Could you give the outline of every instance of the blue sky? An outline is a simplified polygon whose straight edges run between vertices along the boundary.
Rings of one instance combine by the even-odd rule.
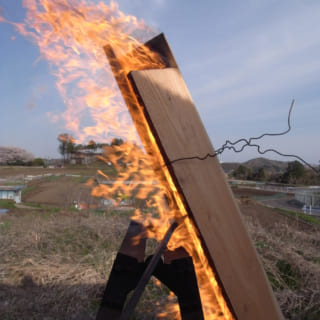
[[[259,135],[265,132],[276,132],[285,130],[287,126],[287,115],[292,99],[296,101],[291,117],[292,132],[282,137],[264,139],[260,144],[265,148],[274,148],[284,153],[294,153],[315,164],[320,160],[320,131],[319,127],[320,111],[320,2],[316,0],[307,0],[303,1],[287,0],[280,1],[266,0],[223,1],[219,0],[203,1],[167,0],[124,0],[119,2],[120,10],[127,14],[135,15],[160,32],[165,33],[202,119],[214,146],[219,148],[226,139],[233,140]],[[65,108],[47,64],[44,60],[37,61],[39,54],[37,47],[14,31],[12,26],[0,23],[0,145],[22,147],[38,156],[56,157],[58,144],[56,139],[59,133],[66,131],[63,122],[51,123],[45,114],[63,112]],[[20,0],[0,0],[3,16],[11,21],[22,22],[25,13]],[[254,149],[247,149],[239,155],[227,150],[220,158],[221,161],[242,161],[259,156]],[[265,156],[272,159],[287,160],[270,153]]]

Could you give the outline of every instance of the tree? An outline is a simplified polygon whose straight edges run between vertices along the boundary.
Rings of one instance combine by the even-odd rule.
[[[65,139],[60,135],[59,134],[58,141],[60,142],[59,147],[59,152],[62,156],[64,160],[65,163],[67,151],[67,143]]]
[[[119,146],[123,144],[125,142],[120,138],[113,138],[111,142],[111,146]]]
[[[92,152],[96,151],[98,147],[95,141],[94,140],[90,140],[86,148],[90,150],[92,150]]]
[[[69,160],[71,156],[71,154],[75,152],[75,145],[76,147],[75,141],[72,137],[71,135],[70,138],[67,144],[67,155]]]
[[[289,162],[288,165],[286,172],[283,174],[281,179],[283,183],[292,183],[296,184],[298,180],[304,177],[305,173],[305,167],[298,161],[292,161],[294,162]]]
[[[44,167],[45,165],[45,163],[43,159],[41,158],[35,158],[32,162],[32,166],[40,166]]]
[[[75,141],[71,134],[65,133],[63,133],[58,136],[58,141],[60,142],[59,147],[59,151],[62,156],[63,156],[64,162],[66,162],[66,159],[69,159],[71,154],[75,151]]]
[[[255,172],[253,176],[253,180],[260,181],[265,181],[266,177],[266,176],[264,168],[259,168],[257,172]]]
[[[249,181],[252,177],[252,173],[250,169],[242,165],[241,165],[236,169],[234,170],[233,175],[236,179],[239,179],[244,180],[249,179]]]

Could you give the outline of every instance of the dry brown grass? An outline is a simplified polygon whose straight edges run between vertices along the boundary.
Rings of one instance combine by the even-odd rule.
[[[106,282],[121,242],[129,223],[129,218],[127,214],[120,214],[98,215],[94,213],[62,212],[52,214],[44,211],[35,212],[20,212],[2,217],[0,221],[0,319],[94,319],[97,311]],[[153,319],[155,314],[161,309],[161,305],[168,300],[168,291],[162,287],[157,286],[153,279],[148,286],[137,309],[136,319]],[[160,302],[158,306],[149,302],[155,299]],[[155,243],[150,243],[149,251],[153,250]]]
[[[92,215],[79,215],[79,213],[62,213],[49,215],[43,212],[33,212],[28,214],[7,216],[3,221],[0,237],[0,254],[1,258],[0,271],[1,288],[0,293],[0,318],[16,319],[22,317],[28,319],[42,319],[47,314],[49,318],[63,319],[72,318],[71,315],[78,319],[79,315],[92,316],[97,298],[103,288],[110,270],[124,231],[128,225],[125,220],[115,216],[109,217],[107,224],[105,218]]]
[[[267,229],[263,226],[255,219],[249,216],[246,220],[247,227],[256,247],[283,314],[288,319],[295,319],[316,320],[320,318],[320,229],[310,227],[308,231],[298,230],[288,224],[283,224],[275,223],[273,227]]]
[[[23,209],[18,209],[12,214],[0,217],[0,319],[94,319],[110,271],[115,257],[129,223],[129,214],[114,214],[98,215],[94,213],[67,212],[63,211],[55,213],[42,209],[28,212]],[[264,226],[254,217],[247,215],[245,219],[250,233],[259,253],[284,315],[289,319],[319,319],[320,301],[320,238],[319,229],[300,229],[287,223],[282,219],[272,225]],[[155,284],[153,279],[145,291],[136,310],[134,319],[156,319],[156,314],[160,312],[168,302],[168,290]],[[152,242],[148,251],[152,252],[156,245]]]

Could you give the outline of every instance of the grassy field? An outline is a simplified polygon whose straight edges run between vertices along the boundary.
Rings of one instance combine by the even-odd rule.
[[[302,224],[290,218],[286,221],[281,219],[272,225],[263,225],[259,219],[245,211],[251,211],[250,205],[242,205],[241,210],[245,215],[245,219],[249,233],[255,245],[284,316],[288,319],[296,319],[315,320],[320,318],[320,229]],[[262,208],[261,211],[268,210],[277,215],[277,210]],[[260,209],[256,204],[254,210]]]
[[[15,208],[15,204],[14,201],[10,200],[2,199],[0,199],[0,208],[3,209],[11,209]]]
[[[52,213],[45,210],[31,210],[27,211],[17,210],[13,213],[1,218],[0,227],[0,254],[1,258],[0,271],[0,319],[94,319],[100,302],[101,296],[114,260],[129,222],[129,215],[123,213],[119,215],[112,213],[104,215],[94,213],[64,212]],[[168,292],[166,288],[157,286],[153,279],[148,286],[136,310],[135,319],[152,319],[156,311],[160,312],[161,305],[168,303]],[[154,243],[149,243],[149,252],[154,248]],[[159,307],[154,307],[155,302],[159,303]]]
[[[105,164],[101,162],[97,162],[89,165],[68,165],[64,167],[60,168],[47,168],[37,167],[15,166],[0,166],[0,178],[16,177],[17,179],[25,177],[29,175],[37,175],[50,174],[54,175],[59,174],[59,175],[68,174],[80,175],[89,176],[95,176],[98,169],[103,171],[103,172],[111,177],[116,175],[117,173],[113,166],[109,167],[105,165]]]
[[[25,202],[23,207],[17,207],[5,201],[0,202],[0,207],[8,207],[11,213],[0,216],[0,319],[95,319],[100,300],[114,260],[130,220],[130,211],[113,211],[91,210],[77,211],[72,208],[72,200],[77,193],[81,193],[85,198],[90,196],[83,179],[63,176],[56,179],[45,179],[30,183],[24,191],[23,199]],[[299,217],[281,214],[275,209],[267,208],[250,199],[250,193],[246,197],[242,194],[238,201],[243,217],[283,313],[287,319],[317,320],[320,318],[320,228],[311,221],[306,224]],[[167,288],[157,284],[153,278],[145,291],[132,319],[160,319],[157,315],[174,302]],[[149,241],[147,252],[152,253],[156,246],[155,242]],[[174,314],[169,314],[162,319],[175,319]]]

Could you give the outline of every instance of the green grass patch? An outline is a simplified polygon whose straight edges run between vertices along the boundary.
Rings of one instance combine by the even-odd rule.
[[[319,264],[320,264],[320,257],[313,257],[312,260],[314,263]]]
[[[287,286],[289,288],[293,290],[298,288],[299,286],[299,280],[301,279],[301,275],[294,271],[292,267],[287,261],[283,260],[278,260],[276,264],[276,266],[279,272],[280,276],[283,281]],[[283,289],[283,286],[280,286],[280,289]]]
[[[320,309],[319,311],[318,306],[315,306],[308,310],[308,308],[303,315],[302,314],[301,320],[319,320],[320,318]]]
[[[280,288],[280,284],[278,280],[276,278],[271,272],[267,271],[267,276],[270,283],[274,291],[275,291]]]
[[[13,200],[0,199],[0,208],[5,209],[11,209],[15,208],[15,204]]]
[[[96,249],[95,245],[99,240],[99,236],[95,232],[84,226],[78,227],[77,228],[67,227],[62,230],[58,230],[54,233],[47,234],[43,239],[37,249],[46,254],[59,253],[68,255],[72,253],[73,258],[77,259],[81,257],[87,257],[83,261],[93,266],[97,263],[96,256],[91,255]],[[84,236],[88,241],[82,241]]]
[[[255,244],[256,248],[267,248],[268,246],[268,244],[263,241],[256,241]]]
[[[294,211],[289,210],[280,208],[276,208],[275,210],[280,213],[290,217],[295,217],[293,218],[299,219],[303,221],[311,224],[315,226],[320,227],[320,219],[317,218],[317,217],[301,213]]]
[[[116,168],[112,167],[114,166],[110,167],[109,167],[105,165],[105,166],[99,169],[105,174],[110,177],[114,177],[116,176],[118,172],[117,172]]]
[[[0,230],[8,229],[9,225],[9,222],[7,221],[3,221],[1,222],[0,223]]]
[[[26,206],[33,208],[38,208],[39,209],[43,208],[43,205],[35,203],[25,203],[24,201],[23,205]]]
[[[52,207],[41,204],[35,203],[23,203],[24,206],[27,206],[31,208],[38,209],[46,210],[46,212],[45,213],[41,213],[41,217],[45,217],[44,218],[48,217],[47,215],[51,216],[51,215],[56,213],[60,211],[61,209],[57,207]]]
[[[58,208],[47,208],[45,213],[42,213],[41,216],[43,219],[48,220],[54,215],[61,210]]]
[[[51,181],[55,181],[61,178],[61,176],[59,175],[53,175],[49,176],[46,176],[44,179],[44,181],[50,182]]]
[[[78,177],[73,177],[73,179],[75,182],[82,183],[86,183],[90,178],[86,176],[82,176]]]
[[[22,180],[18,181],[11,181],[1,182],[1,185],[6,186],[17,186],[24,185],[24,181]]]
[[[94,210],[94,214],[98,216],[105,216],[106,215],[106,211],[104,210],[96,209],[98,210]]]
[[[128,217],[132,216],[132,214],[133,214],[135,210],[134,209],[132,210],[113,210],[108,212],[107,215],[111,216]]]
[[[106,218],[113,217],[111,216],[124,217],[131,217],[133,214],[135,210],[136,209],[124,210],[110,210],[110,211],[98,209],[96,210],[94,210],[93,213],[98,216],[102,216]]]
[[[293,269],[292,267],[287,261],[283,260],[278,260],[276,264],[277,271],[278,277],[277,277],[273,274],[271,272],[267,271],[267,276],[271,285],[274,291],[275,290],[282,290],[286,288],[288,288],[292,290],[298,289],[300,284],[301,276],[301,274]]]
[[[79,212],[79,211],[75,206],[71,206],[69,210],[72,212]]]
[[[117,173],[118,173],[115,167],[113,166],[108,166],[103,162],[98,162],[93,164],[83,165],[78,164],[76,165],[67,165],[66,167],[66,171],[71,174],[86,176],[91,175],[95,175],[97,172],[97,170],[101,170],[102,172],[110,177],[116,177]]]

